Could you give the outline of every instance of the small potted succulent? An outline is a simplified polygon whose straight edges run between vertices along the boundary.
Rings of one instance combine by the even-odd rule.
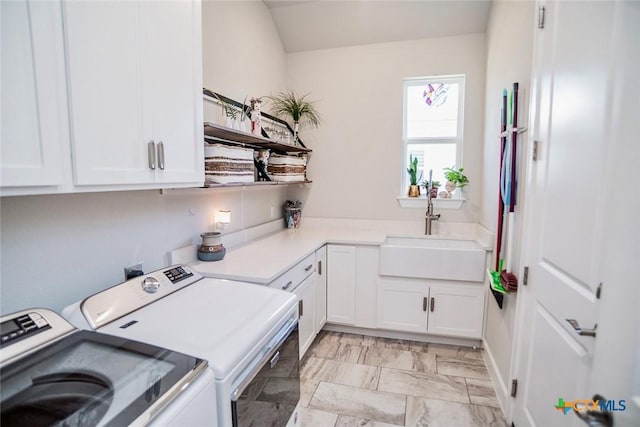
[[[438,194],[438,191],[440,187],[440,182],[436,180],[432,181],[430,190],[429,189],[429,181],[425,180],[424,182],[423,180],[423,187],[425,187],[426,191],[430,191],[430,192],[431,194],[431,198],[437,198]]]
[[[447,180],[446,188],[448,195],[447,197],[451,197],[451,193],[453,193],[457,187],[461,189],[470,183],[468,177],[463,174],[463,168],[456,169],[454,165],[452,167],[444,169],[444,175]]]
[[[417,174],[418,161],[418,157],[414,158],[410,155],[409,163],[409,167],[407,169],[410,179],[410,185],[408,193],[409,197],[420,197],[420,187],[417,182],[422,178],[422,172],[419,178]]]

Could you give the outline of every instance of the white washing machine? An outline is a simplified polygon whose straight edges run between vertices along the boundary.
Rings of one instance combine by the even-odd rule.
[[[0,361],[2,392],[1,417],[0,423],[3,427],[18,426],[32,427],[58,425],[69,426],[155,426],[216,425],[217,414],[211,412],[210,403],[215,397],[215,379],[205,360],[155,346],[122,338],[74,328],[60,316],[48,309],[29,309],[0,318],[2,347]]]
[[[135,278],[90,297],[65,309],[62,313],[76,326],[172,349],[206,359],[216,378],[218,423],[219,427],[275,426],[297,426],[300,391],[299,370],[298,305],[296,296],[290,293],[253,284],[225,280],[205,278],[187,266],[177,265]]]

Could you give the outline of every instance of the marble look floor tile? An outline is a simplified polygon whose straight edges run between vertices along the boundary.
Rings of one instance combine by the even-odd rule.
[[[329,359],[333,359],[335,358],[340,347],[340,342],[329,339],[322,341],[314,342],[314,344],[307,350],[306,355],[322,358]]]
[[[322,381],[337,384],[348,385],[362,388],[375,389],[378,383],[380,372],[380,368],[373,366],[316,358],[310,358],[303,369],[301,376],[301,382],[318,382]]]
[[[337,353],[336,352],[335,360],[354,363],[356,364],[363,349],[362,346],[344,343],[340,343]]]
[[[409,350],[412,351],[423,353],[428,353],[429,343],[423,342],[413,341],[409,341]]]
[[[436,360],[437,366],[437,373],[443,375],[456,376],[481,379],[489,379],[489,374],[484,362],[475,360],[463,360],[441,356],[437,356]]]
[[[458,402],[469,403],[469,399],[464,378],[428,373],[421,373],[394,369],[382,368],[378,385],[378,390],[383,391],[417,396],[454,401]]]
[[[478,426],[489,427],[506,427],[507,424],[500,410],[484,406],[480,406],[432,399],[428,399],[411,396],[407,396],[406,422],[406,426],[452,427],[450,426],[463,427],[474,427]]]
[[[354,345],[361,346],[372,346],[376,344],[377,337],[355,334],[343,333],[340,339],[341,343]]]
[[[342,362],[336,362],[337,366],[333,377],[329,378],[327,382],[375,390],[378,384],[380,375],[380,367]]]
[[[349,386],[321,382],[309,404],[310,408],[338,414],[397,425],[404,425],[404,420],[406,401],[406,397],[402,395],[358,388]]]
[[[500,405],[498,401],[491,380],[486,380],[469,378],[465,378],[471,403],[474,404],[494,407],[500,409]]]
[[[450,345],[433,343],[428,343],[428,352],[443,356],[465,360],[475,360],[484,362],[483,353],[482,349],[475,349],[471,347],[467,347]]]
[[[299,427],[334,427],[339,416],[338,414],[302,407],[300,410]]]
[[[308,407],[309,403],[311,400],[320,382],[314,381],[308,381],[306,382],[301,382],[300,387],[300,407]]]
[[[328,359],[319,358],[311,356],[305,362],[300,373],[301,382],[310,381],[314,381],[318,382],[327,380],[334,377],[337,366],[335,361]]]
[[[409,351],[409,341],[405,340],[398,339],[384,338],[380,337],[376,339],[375,347],[383,349],[405,350]]]
[[[428,353],[421,353],[402,350],[384,349],[374,347],[364,348],[357,363],[369,365],[421,372],[427,372],[436,373],[436,356]]]
[[[335,427],[395,427],[397,425],[380,422],[363,419],[341,415],[339,415],[335,424]]]

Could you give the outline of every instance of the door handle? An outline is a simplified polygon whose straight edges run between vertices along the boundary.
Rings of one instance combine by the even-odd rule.
[[[433,312],[435,307],[435,299],[433,296],[430,301],[430,311]]]
[[[165,158],[164,145],[162,141],[159,141],[157,149],[158,153],[158,167],[162,170],[166,169],[165,168]]]
[[[307,272],[313,268],[313,265],[311,264],[306,267],[305,268],[305,272]]]
[[[303,316],[304,314],[304,307],[303,300],[300,300],[299,303],[299,318]]]
[[[148,144],[148,157],[149,167],[152,171],[156,169],[156,154],[155,143],[152,139]]]
[[[322,261],[320,261],[322,260],[318,261],[318,275],[322,275]]]
[[[423,297],[423,311],[425,312],[427,311],[427,307],[428,301],[427,303],[428,298],[427,297]]]
[[[595,338],[596,334],[597,324],[594,325],[593,329],[584,329],[579,326],[578,322],[574,319],[565,319],[573,328],[579,336],[587,336]]]
[[[613,427],[614,423],[613,416],[611,412],[606,409],[602,410],[601,411],[599,407],[598,410],[588,410],[579,411],[574,408],[574,414],[580,418],[584,422],[588,425],[592,427]],[[592,401],[605,401],[607,399],[597,394],[593,396]]]
[[[281,289],[286,290],[294,283],[291,281],[289,281],[289,282],[282,286]]]

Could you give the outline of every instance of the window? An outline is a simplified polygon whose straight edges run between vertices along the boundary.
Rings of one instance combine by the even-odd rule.
[[[401,194],[405,194],[409,185],[409,176],[406,172],[409,162],[410,155],[418,158],[418,177],[422,176],[418,183],[429,179],[429,170],[433,171],[432,178],[443,186],[445,182],[443,169],[454,165],[461,166],[464,95],[464,76],[445,76],[405,79],[403,84],[404,92],[403,130],[404,153],[403,185]]]

